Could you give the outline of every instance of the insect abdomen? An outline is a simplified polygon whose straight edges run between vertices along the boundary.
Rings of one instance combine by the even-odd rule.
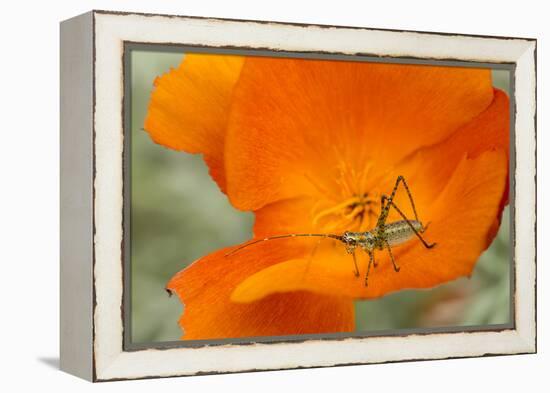
[[[411,220],[408,222],[403,220],[386,224],[384,230],[386,237],[386,239],[390,246],[395,246],[400,245],[408,241],[415,235],[414,230],[418,232],[422,232],[422,226],[421,222],[415,220]],[[415,229],[411,228],[411,224]]]

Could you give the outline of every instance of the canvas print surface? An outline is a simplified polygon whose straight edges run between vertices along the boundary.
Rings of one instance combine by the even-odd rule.
[[[130,204],[130,307],[131,341],[135,343],[206,340],[304,337],[332,335],[388,334],[446,328],[492,328],[508,324],[512,321],[509,206],[510,194],[510,71],[478,66],[379,62],[367,59],[318,59],[284,56],[197,53],[161,48],[130,50],[129,142]]]

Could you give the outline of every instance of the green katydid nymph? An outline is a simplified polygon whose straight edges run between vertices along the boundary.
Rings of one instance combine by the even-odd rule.
[[[374,228],[369,231],[361,232],[355,232],[347,231],[340,235],[336,234],[304,233],[277,235],[251,241],[240,246],[225,255],[228,257],[250,246],[266,241],[296,237],[314,237],[334,239],[344,244],[347,253],[353,256],[354,271],[355,277],[360,276],[356,258],[356,250],[361,249],[369,255],[369,261],[365,277],[365,286],[368,286],[368,279],[371,266],[377,267],[374,255],[375,250],[387,250],[396,273],[400,271],[392,252],[392,247],[405,244],[415,236],[419,239],[425,248],[432,249],[437,243],[429,243],[421,236],[428,228],[419,220],[413,198],[408,186],[403,176],[398,176],[390,196],[382,195],[381,200],[381,210]],[[401,209],[394,202],[395,194],[402,182],[409,198],[415,218],[414,220],[408,219]],[[391,207],[402,217],[402,220],[386,223]]]

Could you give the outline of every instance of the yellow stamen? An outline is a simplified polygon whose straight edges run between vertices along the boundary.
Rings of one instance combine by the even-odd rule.
[[[343,213],[343,217],[346,219],[351,220],[353,220],[355,216],[364,210],[364,205],[363,207],[360,203],[356,205],[351,212],[347,213]]]
[[[354,196],[330,208],[323,210],[316,215],[313,219],[313,225],[317,225],[320,220],[324,217],[334,214],[335,214],[351,205],[360,201],[360,197]]]

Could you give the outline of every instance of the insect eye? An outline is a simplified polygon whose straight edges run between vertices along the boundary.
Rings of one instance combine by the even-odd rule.
[[[349,244],[353,242],[353,239],[350,233],[351,232],[344,232],[342,239],[343,239],[344,243]]]

